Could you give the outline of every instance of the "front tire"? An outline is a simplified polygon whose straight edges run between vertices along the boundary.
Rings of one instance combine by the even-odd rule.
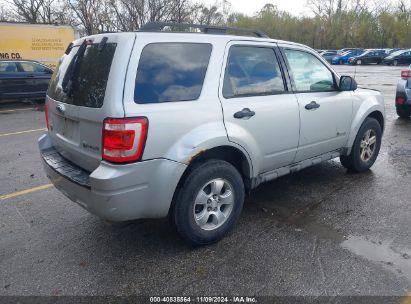
[[[357,60],[356,64],[357,62],[357,65],[361,65],[362,63],[362,61],[361,60]]]
[[[232,229],[239,218],[243,206],[245,194],[244,185],[241,175],[234,166],[227,162],[220,160],[211,160],[195,165],[191,169],[178,191],[172,212],[172,221],[181,237],[189,243],[196,246],[210,244],[219,241]]]
[[[350,155],[346,156],[341,156],[340,159],[342,165],[349,170],[355,172],[363,172],[368,170],[374,163],[378,155],[380,149],[382,136],[382,130],[380,125],[378,121],[374,118],[368,117],[363,123],[358,132],[351,151]]]
[[[339,65],[343,65],[344,63],[343,59],[342,61],[341,59],[339,62]]]
[[[394,66],[397,66],[398,65],[398,61],[396,60],[394,60],[393,63]]]

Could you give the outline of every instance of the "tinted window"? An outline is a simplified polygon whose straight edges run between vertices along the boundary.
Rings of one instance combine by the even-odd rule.
[[[18,72],[18,70],[16,64],[12,62],[0,62],[0,73],[13,73]]]
[[[114,55],[116,47],[116,43],[106,43],[103,48],[99,49],[98,44],[84,45],[82,50],[80,46],[73,47],[68,55],[64,55],[56,69],[51,79],[48,91],[48,95],[54,99],[66,103],[81,106],[98,108],[103,105],[106,87],[109,75],[111,65]]]
[[[285,52],[291,71],[297,91],[302,92],[307,92],[312,91],[316,92],[321,91],[334,91],[335,89],[333,74],[331,72],[323,63],[312,54],[302,51],[286,49]]]
[[[210,44],[191,43],[153,43],[144,47],[141,55],[137,72],[134,96],[134,101],[141,104],[152,103],[182,101],[196,100],[200,96],[211,53],[212,47]]]
[[[244,96],[269,95],[283,93],[285,90],[283,79],[275,53],[272,48],[240,46],[235,46],[230,49],[229,57],[225,73],[223,91],[223,97],[228,98]]]

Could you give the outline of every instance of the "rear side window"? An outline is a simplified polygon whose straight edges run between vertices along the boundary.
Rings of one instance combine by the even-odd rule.
[[[0,73],[17,73],[18,71],[16,64],[13,62],[0,62]]]
[[[102,47],[96,44],[77,46],[73,47],[68,55],[64,55],[51,79],[48,91],[48,95],[54,99],[69,104],[86,107],[99,108],[103,105],[106,87],[112,62],[115,52],[117,43],[107,43]]]
[[[235,46],[230,49],[229,57],[225,73],[223,89],[223,96],[227,98],[253,96],[270,95],[284,93],[285,89],[281,72],[274,50],[271,48],[242,46]]]
[[[193,43],[153,43],[144,47],[141,55],[137,72],[134,96],[134,101],[140,104],[185,101],[189,101],[198,99],[201,93],[205,76],[209,62],[212,48],[211,44]]]

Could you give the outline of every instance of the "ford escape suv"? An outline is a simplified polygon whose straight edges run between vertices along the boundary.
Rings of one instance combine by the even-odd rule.
[[[232,30],[239,34],[242,29],[188,25],[199,32],[181,33],[162,30],[170,24],[150,23],[137,32],[102,34],[82,38],[71,43],[53,75],[48,89],[45,112],[48,132],[39,138],[39,146],[46,173],[57,189],[93,214],[112,221],[168,217],[185,240],[197,246],[218,241],[234,226],[242,210],[245,192],[262,183],[339,156],[343,166],[353,171],[361,172],[370,168],[376,160],[380,148],[385,114],[383,98],[377,91],[358,88],[355,80],[348,76],[340,76],[311,48],[295,43],[270,39],[261,32],[255,31],[256,37],[233,35]]]

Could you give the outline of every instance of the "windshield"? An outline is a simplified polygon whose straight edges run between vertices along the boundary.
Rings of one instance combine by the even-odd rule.
[[[97,108],[101,107],[103,104],[106,86],[110,70],[116,47],[116,43],[107,43],[102,47],[96,44],[77,46],[73,47],[68,55],[64,55],[60,61],[51,79],[48,91],[48,95],[55,100],[70,104],[81,106]]]

